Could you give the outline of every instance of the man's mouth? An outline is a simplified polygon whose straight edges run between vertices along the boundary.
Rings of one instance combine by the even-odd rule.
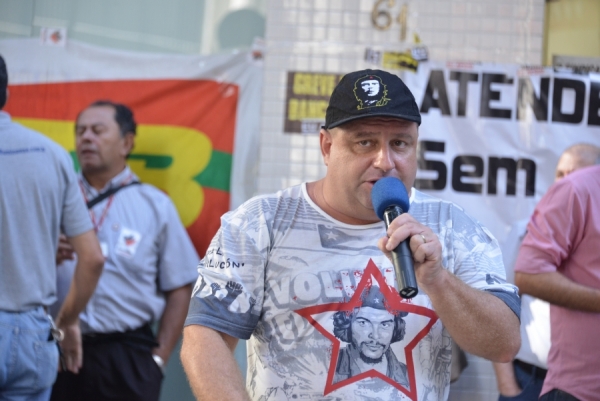
[[[379,178],[375,178],[367,180],[366,179],[366,183],[372,186],[381,178],[384,178],[382,177],[377,177]]]
[[[374,352],[380,351],[384,346],[383,344],[379,343],[376,342],[372,343],[363,342],[362,344],[371,351]]]
[[[79,155],[81,156],[92,155],[96,153],[94,150],[89,149],[86,149],[79,151]]]

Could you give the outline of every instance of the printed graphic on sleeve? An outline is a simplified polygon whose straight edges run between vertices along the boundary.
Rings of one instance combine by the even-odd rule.
[[[413,351],[420,341],[427,336],[431,328],[438,320],[437,315],[431,310],[402,299],[394,288],[386,283],[385,279],[373,261],[370,259],[354,294],[347,302],[317,305],[295,311],[303,317],[332,343],[332,349],[324,395],[360,381],[376,379],[380,379],[399,390],[410,400],[417,400],[417,381],[415,373],[415,362],[413,358]],[[381,388],[381,380],[373,384]],[[413,327],[407,326],[408,317]]]
[[[258,315],[259,311],[254,311],[257,300],[251,293],[248,297],[244,296],[239,296],[244,293],[244,289],[243,285],[235,281],[230,280],[222,284],[212,281],[200,273],[199,278],[196,283],[193,292],[193,297],[202,298],[211,305],[219,305],[223,312],[228,311],[238,314],[238,322],[245,322],[250,319],[253,314]]]

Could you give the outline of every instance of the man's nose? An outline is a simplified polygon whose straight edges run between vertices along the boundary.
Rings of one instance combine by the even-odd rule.
[[[89,139],[93,136],[93,132],[91,128],[89,127],[88,127],[84,129],[84,131],[79,135],[82,141],[83,140],[91,140]]]
[[[379,331],[378,327],[374,326],[372,326],[370,332],[369,337],[375,340],[378,340],[380,337]]]
[[[392,170],[394,168],[394,164],[392,152],[389,146],[383,144],[378,151],[376,157],[374,164],[375,167],[385,172]]]

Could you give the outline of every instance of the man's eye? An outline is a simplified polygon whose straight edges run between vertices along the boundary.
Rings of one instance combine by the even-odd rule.
[[[394,141],[393,144],[395,147],[405,147],[407,145],[406,142],[398,140],[399,141]]]
[[[359,141],[358,144],[362,146],[369,146],[371,143],[371,141],[367,140],[361,140],[363,141]]]

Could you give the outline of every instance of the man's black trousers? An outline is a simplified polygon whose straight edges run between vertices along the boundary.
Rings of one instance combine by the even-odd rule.
[[[148,401],[159,400],[161,386],[163,375],[161,370],[152,357],[151,347],[139,341],[133,342],[117,338],[108,340],[92,341],[84,336],[83,343],[83,366],[77,375],[70,372],[60,372],[53,387],[51,401]]]

